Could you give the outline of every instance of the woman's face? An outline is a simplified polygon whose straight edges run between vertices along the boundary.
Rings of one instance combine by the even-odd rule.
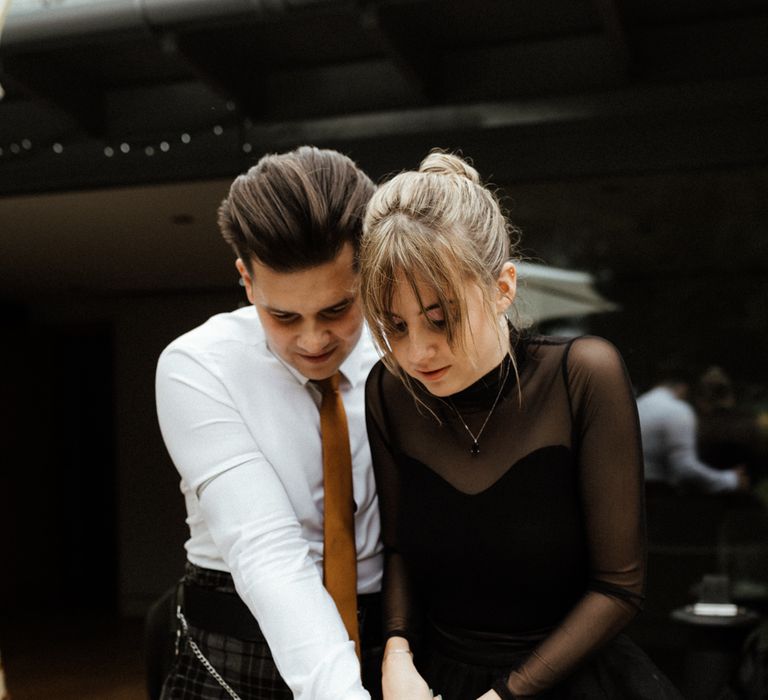
[[[482,289],[475,283],[468,283],[465,289],[467,313],[464,329],[464,344],[451,349],[444,330],[444,311],[437,302],[438,298],[433,289],[420,282],[416,285],[425,310],[403,274],[399,273],[390,311],[390,324],[395,330],[386,335],[395,360],[405,373],[420,382],[435,396],[449,396],[468,387],[499,364],[507,350],[505,342],[506,329],[500,334],[498,325],[503,321],[501,314],[508,306],[514,294],[514,269],[510,264],[512,287],[510,295],[509,284],[500,282],[499,298],[496,303],[497,313],[495,320],[490,319],[484,307]]]

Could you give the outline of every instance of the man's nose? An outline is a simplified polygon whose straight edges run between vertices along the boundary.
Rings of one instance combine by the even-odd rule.
[[[328,345],[329,341],[329,332],[324,328],[318,325],[314,325],[303,330],[299,338],[298,344],[300,349],[307,354],[318,354],[323,352]]]

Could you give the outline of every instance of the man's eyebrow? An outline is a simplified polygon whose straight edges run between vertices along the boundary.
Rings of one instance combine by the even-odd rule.
[[[319,310],[318,313],[328,312],[346,304],[350,304],[354,301],[354,297],[346,297],[341,299],[330,305]],[[264,308],[268,313],[290,315],[303,315],[296,311],[291,311],[268,305],[265,305]]]
[[[286,310],[268,305],[264,305],[264,308],[267,312],[272,313],[289,315],[290,314],[295,314],[296,312]]]
[[[320,310],[319,313],[327,312],[336,309],[341,306],[350,304],[354,301],[354,297],[348,296]]]

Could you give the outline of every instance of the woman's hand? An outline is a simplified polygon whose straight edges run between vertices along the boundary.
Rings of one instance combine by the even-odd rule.
[[[401,637],[391,637],[387,642],[384,654],[382,668],[382,687],[384,700],[433,700],[433,695],[427,683],[416,670],[407,640]]]

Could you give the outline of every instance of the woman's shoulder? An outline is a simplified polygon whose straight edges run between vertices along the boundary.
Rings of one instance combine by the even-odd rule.
[[[561,372],[568,382],[577,378],[586,379],[595,379],[601,377],[614,377],[624,375],[626,371],[620,352],[613,343],[603,337],[591,335],[568,337],[532,335],[525,342],[525,357],[531,359],[530,365],[541,370],[548,366],[552,372],[556,371]]]
[[[401,380],[397,377],[389,370],[380,358],[372,368],[366,380],[366,394],[369,399],[374,398],[383,399],[384,397],[396,395],[405,390]]]
[[[592,335],[585,335],[572,337],[541,335],[532,334],[521,338],[522,343],[529,354],[548,355],[558,355],[562,357],[566,357],[571,361],[591,363],[604,361],[619,356],[619,351],[613,343],[603,337]]]

